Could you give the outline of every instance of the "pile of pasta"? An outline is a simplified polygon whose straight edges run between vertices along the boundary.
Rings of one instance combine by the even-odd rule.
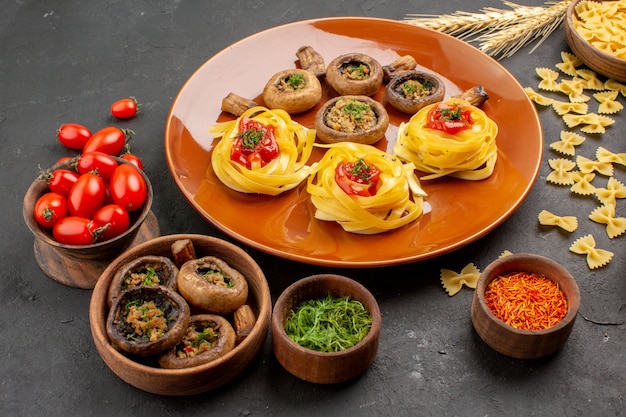
[[[436,129],[431,129],[426,126],[429,111],[440,103],[432,104],[421,109],[406,122],[400,125],[396,142],[393,149],[393,153],[406,161],[413,163],[417,169],[430,174],[419,178],[425,180],[449,176],[467,180],[481,180],[489,177],[493,172],[497,158],[497,151],[496,138],[498,131],[498,125],[480,109],[463,100],[452,98],[444,102],[450,104],[457,104],[470,110],[472,122],[471,128],[452,134]]]
[[[296,187],[306,179],[309,175],[311,167],[307,163],[311,155],[316,135],[315,130],[307,128],[294,121],[286,111],[278,109],[271,110],[261,106],[257,106],[247,110],[237,119],[210,126],[209,131],[216,138],[222,138],[213,149],[211,159],[212,167],[217,177],[228,187],[236,191],[247,193],[256,193],[274,196]],[[264,125],[271,125],[275,127],[275,136],[279,151],[279,155],[265,166],[253,169],[249,169],[237,162],[231,160],[231,151],[234,141],[240,134],[239,129],[240,121],[245,118],[253,119]]]
[[[626,30],[626,1],[621,0],[607,2],[582,0],[575,7],[576,14],[573,18],[573,26],[580,36],[597,49],[621,59],[626,59],[626,38],[624,34]]]
[[[315,218],[327,221],[335,221],[347,232],[363,234],[375,234],[398,228],[410,223],[419,217],[423,211],[423,201],[426,194],[420,185],[419,180],[415,174],[415,166],[411,163],[403,163],[397,158],[372,146],[348,142],[342,142],[329,145],[318,145],[329,149],[313,168],[307,183],[307,190],[315,207]],[[358,196],[346,194],[335,181],[336,168],[340,163],[355,162],[360,158],[380,169],[380,184],[375,194],[371,196]]]

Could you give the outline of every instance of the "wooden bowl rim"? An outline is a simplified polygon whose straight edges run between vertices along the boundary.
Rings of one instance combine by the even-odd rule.
[[[34,236],[49,245],[54,247],[63,249],[67,251],[75,250],[79,251],[100,249],[106,247],[114,246],[120,242],[130,237],[130,235],[134,236],[143,223],[150,212],[154,197],[152,185],[146,173],[142,170],[137,168],[146,183],[147,189],[146,199],[136,220],[132,223],[127,231],[111,239],[87,245],[74,245],[64,244],[57,241],[48,234],[44,232],[42,227],[37,224],[33,214],[33,208],[26,201],[36,193],[36,189],[46,182],[38,177],[31,183],[24,196],[23,201],[23,217],[27,226]],[[46,169],[45,172],[51,172],[57,169],[68,169],[73,170],[72,163],[79,157],[76,157],[71,160],[58,163]],[[135,165],[130,162],[118,157],[112,156],[119,164]],[[40,197],[36,196],[34,202]],[[132,220],[133,214],[129,212]]]
[[[263,331],[265,321],[269,324],[271,313],[271,298],[268,283],[262,270],[255,260],[241,248],[225,240],[216,237],[198,234],[173,234],[160,236],[142,243],[126,251],[119,256],[104,270],[93,291],[89,307],[89,317],[93,338],[101,341],[103,346],[114,359],[128,367],[142,372],[146,372],[159,377],[189,376],[202,373],[231,360],[241,351],[246,349],[258,337],[267,337],[259,334]],[[101,311],[105,312],[108,307],[106,300],[107,286],[111,279],[115,270],[123,265],[128,261],[127,257],[134,252],[141,252],[151,246],[166,242],[173,242],[181,239],[191,239],[194,243],[199,240],[214,244],[223,245],[248,261],[260,278],[260,287],[257,321],[251,332],[243,341],[227,354],[210,362],[189,368],[175,369],[167,369],[145,365],[128,358],[112,346],[106,334],[106,316],[99,317]],[[101,279],[108,275],[110,279]]]
[[[580,304],[580,291],[576,281],[567,269],[557,262],[549,258],[534,254],[522,253],[505,256],[494,261],[485,268],[479,278],[475,290],[475,296],[478,303],[478,307],[484,311],[486,317],[503,330],[521,335],[534,336],[548,335],[559,331],[565,327],[570,326],[575,319],[577,315]],[[501,268],[507,269],[506,266],[514,261],[521,261],[531,263],[540,264],[547,268],[552,268],[556,270],[558,275],[566,281],[570,290],[568,293],[559,282],[559,286],[563,291],[567,299],[568,305],[568,311],[565,317],[558,323],[546,329],[536,330],[519,329],[507,324],[495,316],[484,300],[484,293],[487,285],[498,276],[493,272]],[[512,272],[521,270],[519,268],[513,268],[505,272]],[[551,277],[546,275],[546,278],[556,281]],[[526,269],[526,272],[534,272],[534,271]]]
[[[370,343],[375,342],[378,338],[382,324],[381,312],[377,301],[373,295],[367,288],[357,281],[343,275],[327,273],[322,273],[308,276],[297,281],[288,286],[281,294],[274,305],[272,316],[272,321],[278,331],[273,333],[273,337],[277,339],[276,341],[290,347],[290,349],[299,351],[303,354],[325,358],[329,358],[348,356],[356,353],[366,348]],[[361,298],[366,300],[369,312],[372,318],[372,324],[369,332],[359,343],[347,349],[337,352],[322,352],[309,349],[299,345],[289,338],[284,328],[283,312],[285,304],[294,292],[315,282],[323,282],[327,280],[332,280],[340,282],[345,282],[359,289],[359,301],[363,302]],[[357,299],[352,293],[351,298]]]
[[[603,59],[606,60],[621,64],[626,65],[626,60],[617,57],[601,50],[595,47],[588,42],[584,39],[580,35],[573,26],[572,19],[573,15],[577,15],[575,9],[576,5],[583,0],[572,0],[566,9],[565,24],[566,29],[569,33],[569,35],[577,39],[582,44],[586,45],[589,49],[591,51]],[[614,1],[619,1],[617,0],[590,0],[595,2]]]

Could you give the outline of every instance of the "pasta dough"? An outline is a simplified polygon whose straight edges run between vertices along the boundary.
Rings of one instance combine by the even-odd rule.
[[[320,146],[328,149],[320,161],[313,168],[307,184],[307,189],[315,209],[315,219],[337,222],[345,231],[360,234],[375,234],[398,228],[411,223],[423,213],[423,199],[426,195],[421,186],[414,172],[415,168],[412,163],[403,164],[400,160],[372,146],[350,142],[341,142],[333,144]],[[349,195],[340,187],[335,178],[338,165],[342,163],[353,163],[361,159],[380,169],[380,180],[375,194],[371,196]]]
[[[309,129],[292,120],[286,111],[278,109],[270,110],[264,107],[258,106],[245,111],[237,120],[220,123],[209,128],[210,133],[221,139],[213,149],[211,157],[212,168],[220,181],[233,190],[245,193],[253,193],[275,195],[294,188],[308,177],[311,167],[306,164],[312,152],[315,135],[315,130]],[[231,159],[231,153],[234,141],[241,135],[240,128],[240,121],[249,118],[262,124],[274,126],[276,142],[279,150],[278,156],[264,166],[249,168]]]
[[[441,103],[437,103],[424,107],[419,111],[407,122],[400,125],[397,139],[393,149],[394,154],[405,160],[414,164],[417,169],[430,174],[420,178],[426,180],[447,176],[451,176],[466,180],[479,180],[487,178],[492,174],[497,158],[497,151],[496,138],[498,131],[498,125],[492,120],[480,109],[463,100],[457,99],[450,99],[442,103],[454,106],[458,105],[464,110],[469,110],[472,122],[470,128],[451,134],[440,130],[427,127],[427,121],[429,112]]]

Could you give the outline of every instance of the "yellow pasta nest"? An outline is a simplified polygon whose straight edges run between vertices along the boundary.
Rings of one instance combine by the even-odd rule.
[[[279,109],[271,110],[257,105],[243,113],[238,119],[213,125],[209,128],[209,132],[217,138],[222,137],[212,151],[211,160],[212,167],[217,177],[228,187],[238,192],[276,195],[296,187],[308,177],[311,167],[306,165],[311,155],[316,134],[315,130],[307,128],[292,120],[287,112]],[[231,159],[231,153],[235,140],[244,132],[240,132],[240,122],[246,118],[256,121],[265,126],[272,125],[275,132],[274,136],[279,150],[278,156],[263,166],[254,166],[249,168]]]
[[[328,145],[317,145],[328,149],[318,164],[313,167],[307,185],[307,189],[315,209],[315,219],[337,222],[345,231],[360,234],[377,234],[409,224],[423,213],[423,198],[427,195],[421,188],[413,163],[405,164],[391,155],[372,146],[350,142],[341,142]],[[339,164],[353,163],[362,160],[371,166],[375,166],[381,172],[375,194],[368,196],[347,194],[336,181],[336,171]]]
[[[453,105],[457,104],[465,109],[469,109],[472,122],[471,127],[453,134],[447,133],[442,130],[427,128],[427,120],[429,111],[441,103],[436,103],[422,108],[407,122],[400,125],[397,139],[392,152],[402,159],[413,163],[417,169],[430,174],[419,178],[424,180],[433,179],[445,176],[451,176],[466,180],[481,180],[489,177],[493,172],[497,158],[497,151],[496,138],[498,131],[498,125],[480,109],[463,100],[457,99],[449,99],[443,103]]]

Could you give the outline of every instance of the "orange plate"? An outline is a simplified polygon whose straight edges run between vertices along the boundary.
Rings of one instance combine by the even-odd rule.
[[[535,107],[514,77],[497,62],[473,47],[453,37],[397,21],[371,18],[327,18],[293,23],[267,30],[244,39],[223,50],[200,67],[185,84],[173,103],[165,128],[165,152],[169,168],[177,185],[187,200],[203,217],[228,235],[249,246],[280,257],[311,264],[346,267],[387,266],[431,258],[459,248],[485,235],[507,219],[521,204],[531,189],[539,171],[543,150],[543,134]],[[210,153],[214,142],[207,129],[216,122],[233,119],[220,111],[222,98],[232,92],[261,103],[262,88],[275,72],[297,66],[295,52],[303,45],[311,45],[329,62],[338,55],[356,52],[368,54],[384,65],[403,55],[411,54],[423,69],[439,75],[446,83],[446,97],[482,83],[491,98],[482,107],[499,126],[498,138],[499,157],[492,177],[482,181],[443,179],[421,182],[428,195],[426,211],[416,222],[396,230],[376,235],[359,235],[346,232],[336,223],[316,220],[304,186],[277,196],[247,195],[230,190],[216,178],[210,166]],[[391,152],[400,123],[410,118],[386,105],[390,116],[390,123],[385,138],[375,145]],[[315,112],[332,94],[324,84],[324,93],[321,104],[306,113],[292,117],[306,127],[313,127]],[[382,87],[374,98],[385,103]],[[321,154],[319,149],[312,157],[318,160]]]

